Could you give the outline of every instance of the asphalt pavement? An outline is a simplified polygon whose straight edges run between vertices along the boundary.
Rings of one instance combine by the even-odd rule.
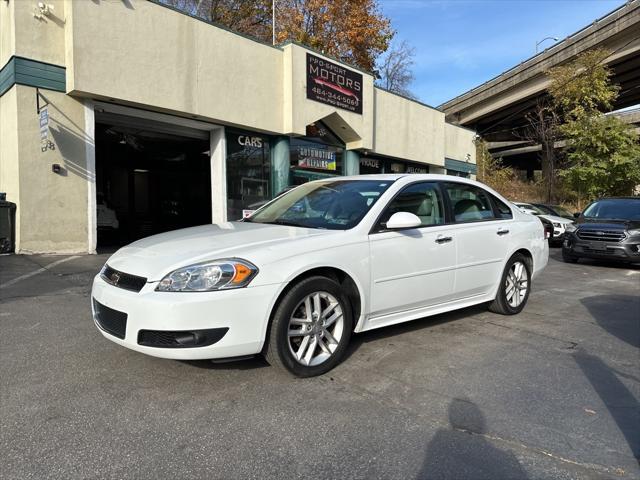
[[[587,261],[574,265],[561,263],[556,249],[546,270],[535,283],[527,308],[518,316],[506,317],[490,313],[480,306],[354,336],[346,361],[325,376],[301,380],[282,375],[260,358],[223,364],[155,359],[120,347],[101,337],[90,316],[90,283],[107,256],[0,256],[0,479],[161,479],[342,478],[429,479],[640,478],[640,269]]]

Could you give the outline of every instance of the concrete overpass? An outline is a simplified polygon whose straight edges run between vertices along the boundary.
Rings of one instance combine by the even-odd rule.
[[[570,36],[475,88],[448,101],[437,108],[445,112],[447,122],[471,128],[488,141],[492,154],[504,156],[522,154],[512,158],[515,166],[528,170],[532,169],[532,163],[539,164],[537,153],[541,147],[522,142],[522,133],[528,123],[525,115],[534,110],[537,101],[546,95],[549,81],[545,73],[552,67],[572,61],[579,53],[602,46],[612,52],[606,61],[613,71],[613,82],[622,87],[614,109],[620,109],[640,104],[640,0],[632,0]],[[631,116],[627,115],[626,120],[638,125],[637,112]]]

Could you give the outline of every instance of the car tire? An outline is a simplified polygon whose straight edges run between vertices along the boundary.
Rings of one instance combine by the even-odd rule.
[[[310,377],[324,374],[336,366],[345,354],[353,328],[353,322],[350,302],[340,285],[332,279],[321,276],[313,276],[302,280],[289,289],[276,306],[266,338],[264,355],[269,364],[299,377]]]
[[[528,300],[531,289],[531,271],[530,260],[522,254],[516,252],[507,262],[500,283],[496,297],[489,307],[492,312],[504,315],[513,315],[521,312]]]
[[[562,258],[565,263],[572,263],[574,264],[578,262],[578,257],[574,256],[567,252],[563,249],[562,254]]]

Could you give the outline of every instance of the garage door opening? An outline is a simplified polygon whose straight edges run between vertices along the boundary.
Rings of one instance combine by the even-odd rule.
[[[202,224],[211,223],[210,145],[209,132],[170,125],[121,115],[101,114],[95,121],[97,239],[98,248],[116,247],[153,234]]]

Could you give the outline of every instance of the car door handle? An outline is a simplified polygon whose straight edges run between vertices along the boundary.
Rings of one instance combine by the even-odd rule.
[[[454,239],[450,236],[438,235],[435,240],[435,242],[439,244],[451,242]]]
[[[501,236],[504,235],[509,234],[510,231],[508,229],[500,228],[496,233]]]

